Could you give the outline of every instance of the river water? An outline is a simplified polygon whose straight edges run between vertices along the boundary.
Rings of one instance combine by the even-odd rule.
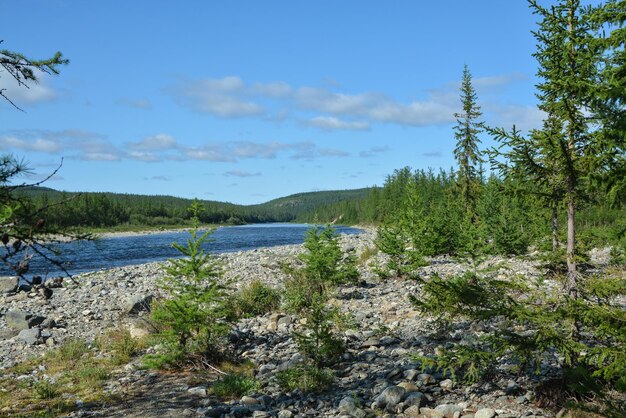
[[[68,272],[74,274],[103,269],[165,260],[178,257],[180,253],[171,246],[174,241],[184,246],[190,236],[190,232],[164,232],[160,233],[101,238],[93,241],[80,241],[57,244],[53,247],[59,250],[59,254],[54,258],[62,260]],[[211,235],[212,241],[206,245],[206,249],[213,253],[233,252],[273,246],[303,243],[306,232],[314,225],[304,224],[278,224],[255,224],[251,225],[220,227]],[[39,258],[34,257],[30,264],[28,276],[37,275],[47,278],[62,275],[62,271]],[[349,234],[361,233],[359,229],[339,226],[335,228],[338,233]],[[0,274],[5,275],[13,274],[3,265],[0,269]]]

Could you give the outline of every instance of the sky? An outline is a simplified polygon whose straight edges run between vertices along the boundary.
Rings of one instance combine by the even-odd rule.
[[[268,1],[44,0],[0,0],[2,23],[0,48],[20,52],[32,59],[48,58],[58,51],[71,61],[57,76],[44,75],[28,89],[17,87],[7,72],[0,72],[0,87],[24,112],[18,111],[5,101],[0,102],[0,153],[9,153],[28,162],[32,172],[23,181],[38,181],[63,165],[45,185],[60,190],[155,194],[252,204],[300,192],[347,189],[382,185],[389,174],[401,167],[447,169],[454,166],[454,113],[460,111],[460,82],[464,65],[468,66],[486,124],[493,127],[539,128],[543,116],[537,109],[533,29],[537,20],[524,0],[371,1],[367,0]],[[492,139],[483,133],[481,149],[495,145]]]

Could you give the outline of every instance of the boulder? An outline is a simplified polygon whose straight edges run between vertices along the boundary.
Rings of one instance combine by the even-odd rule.
[[[373,409],[380,408],[384,408],[389,411],[392,411],[397,404],[401,401],[406,391],[403,387],[397,386],[392,386],[387,388],[377,397],[372,406]]]
[[[19,281],[18,277],[11,277],[3,276],[5,277],[0,277],[0,294],[5,294],[12,293],[16,291],[18,287]]]
[[[19,331],[35,327],[45,321],[46,318],[41,316],[35,315],[28,312],[16,310],[11,310],[6,313],[5,318],[8,327]]]
[[[24,329],[18,334],[16,338],[20,339],[29,345],[35,345],[40,342],[41,332],[39,328],[35,327],[30,329]]]
[[[146,311],[150,311],[150,305],[154,299],[154,295],[150,294],[137,294],[130,296],[127,300],[124,308],[126,313],[130,315],[135,315],[141,312]]]
[[[474,418],[493,418],[497,415],[495,410],[490,408],[483,408],[479,410],[474,414]]]

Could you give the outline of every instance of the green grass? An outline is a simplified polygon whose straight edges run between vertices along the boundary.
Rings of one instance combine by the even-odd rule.
[[[241,397],[252,392],[258,388],[258,382],[253,378],[245,375],[237,374],[231,374],[225,376],[213,384],[210,389],[210,392],[219,397],[232,399]]]
[[[298,389],[304,392],[320,392],[329,388],[332,384],[334,377],[331,371],[327,369],[318,368],[311,366],[300,365],[278,372],[276,375],[279,385],[284,389],[290,391]]]

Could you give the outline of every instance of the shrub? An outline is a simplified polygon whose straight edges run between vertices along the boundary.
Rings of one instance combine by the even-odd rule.
[[[257,280],[252,282],[230,298],[228,303],[229,309],[235,317],[252,317],[261,315],[276,310],[280,305],[280,292],[276,289],[268,286]]]
[[[258,388],[258,382],[254,379],[248,376],[236,374],[229,374],[214,383],[210,389],[211,392],[217,396],[223,398],[238,398],[252,392]]]
[[[217,260],[203,248],[213,230],[200,232],[198,217],[202,208],[196,199],[191,207],[193,227],[185,246],[174,242],[173,247],[179,251],[184,258],[169,260],[169,264],[165,268],[166,274],[160,285],[168,297],[153,303],[151,318],[158,332],[156,336],[161,348],[159,354],[146,356],[146,365],[151,366],[179,365],[193,359],[198,359],[200,363],[213,360],[220,357],[223,338],[229,329],[225,307],[226,295],[225,288],[219,281],[222,275],[222,270]]]
[[[321,230],[317,228],[310,230],[304,245],[307,251],[299,258],[305,265],[300,268],[288,268],[291,278],[285,283],[285,309],[304,318],[303,331],[295,333],[295,338],[301,352],[305,358],[305,364],[298,370],[308,376],[312,376],[316,386],[327,373],[320,368],[332,363],[343,353],[345,348],[341,339],[336,336],[336,328],[334,320],[337,315],[336,310],[326,305],[330,293],[337,284],[355,280],[358,276],[355,264],[355,257],[351,255],[344,257],[341,250],[334,230],[328,226]],[[284,378],[289,381],[287,373]]]
[[[284,389],[290,391],[298,389],[304,392],[319,392],[325,390],[332,384],[333,378],[332,372],[326,369],[322,369],[308,365],[300,365],[280,371],[276,375],[279,385]]]
[[[504,359],[511,364],[516,364],[520,372],[538,372],[544,366],[541,359],[552,358],[559,367],[567,389],[572,396],[585,396],[603,386],[626,392],[626,313],[618,300],[626,294],[626,279],[622,273],[613,277],[606,275],[583,278],[579,297],[573,298],[556,289],[534,287],[529,284],[481,278],[473,274],[447,281],[437,277],[427,281],[422,280],[423,294],[411,299],[420,311],[449,319],[466,318],[473,320],[489,320],[495,329],[487,335],[455,346],[433,358],[421,358],[425,367],[435,367],[473,383],[494,371],[494,365]]]
[[[114,364],[119,365],[128,363],[144,346],[143,342],[133,337],[127,329],[113,329],[108,331],[102,336],[97,339],[96,342],[101,350],[109,352],[112,354],[112,360]]]

